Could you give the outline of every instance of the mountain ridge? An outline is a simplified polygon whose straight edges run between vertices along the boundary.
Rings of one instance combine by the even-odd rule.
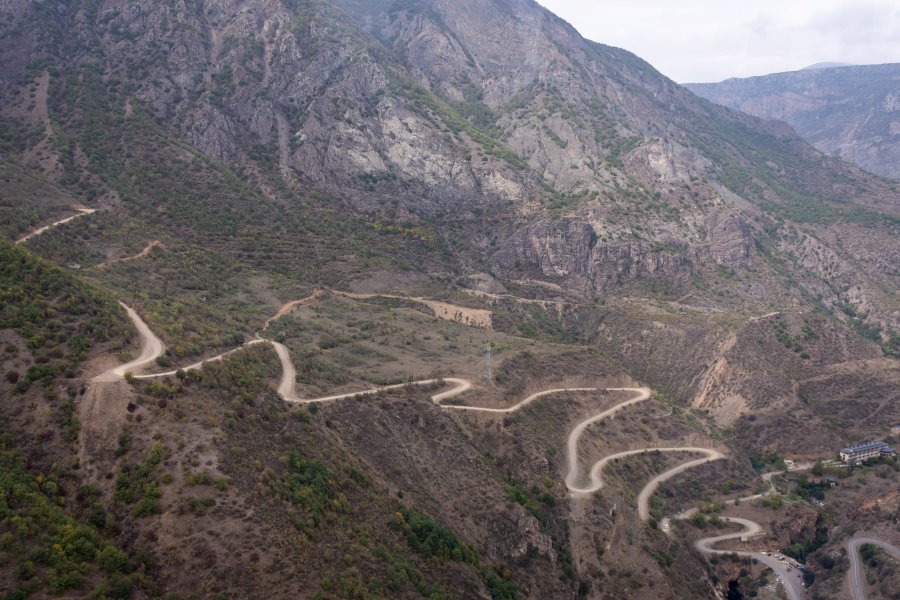
[[[849,65],[781,73],[740,79],[730,79],[716,84],[698,83],[684,85],[696,93],[718,103],[762,118],[782,120],[792,125],[802,137],[825,153],[839,156],[881,176],[898,179],[900,174],[897,168],[900,144],[900,130],[895,97],[896,84],[900,75],[900,66],[896,62],[876,65]]]

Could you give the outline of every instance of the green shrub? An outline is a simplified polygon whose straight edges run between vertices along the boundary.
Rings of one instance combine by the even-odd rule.
[[[473,551],[466,546],[448,529],[444,527],[426,515],[413,509],[401,507],[391,525],[402,530],[411,549],[427,558],[439,560],[449,560],[472,563],[476,563],[476,557]]]

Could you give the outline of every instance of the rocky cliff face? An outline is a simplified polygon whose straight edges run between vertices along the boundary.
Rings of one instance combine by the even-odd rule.
[[[667,246],[642,242],[604,243],[599,241],[594,227],[589,223],[577,220],[542,221],[517,232],[504,249],[494,257],[494,273],[501,278],[514,278],[516,271],[524,265],[532,265],[539,269],[540,276],[559,282],[567,289],[576,293],[587,293],[609,289],[625,281],[650,278],[676,285],[686,280],[690,273],[691,262],[685,255],[686,246],[675,241]]]
[[[775,74],[744,79],[731,79],[718,83],[686,84],[688,88],[699,95],[715,102],[762,118],[782,120],[792,125],[801,136],[822,151],[855,163],[876,174],[900,180],[900,92],[900,63],[868,66],[844,66]]]

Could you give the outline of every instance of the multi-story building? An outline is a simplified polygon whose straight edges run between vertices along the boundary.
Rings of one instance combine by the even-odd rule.
[[[893,456],[894,452],[887,443],[881,440],[875,440],[858,445],[844,448],[840,452],[840,456],[843,461],[848,464],[857,464],[872,458]]]

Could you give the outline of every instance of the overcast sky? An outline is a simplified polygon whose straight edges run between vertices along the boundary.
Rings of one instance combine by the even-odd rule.
[[[586,38],[632,51],[677,82],[715,82],[731,77],[744,77],[799,69],[821,61],[860,64],[900,62],[900,0],[536,0],[568,21]]]

